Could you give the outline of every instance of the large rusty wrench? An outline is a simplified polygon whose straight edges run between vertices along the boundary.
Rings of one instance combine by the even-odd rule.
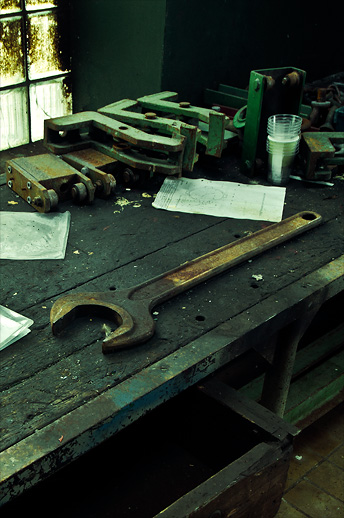
[[[63,296],[56,301],[51,310],[50,319],[53,333],[57,334],[78,315],[91,311],[115,321],[118,327],[104,339],[102,347],[104,353],[111,352],[147,341],[154,333],[155,326],[151,313],[153,307],[202,282],[262,252],[275,246],[320,224],[321,216],[314,212],[306,211],[295,214],[288,218],[197,258],[137,286],[115,292],[110,292],[79,293]]]

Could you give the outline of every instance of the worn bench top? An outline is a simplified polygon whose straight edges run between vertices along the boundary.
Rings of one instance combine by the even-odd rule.
[[[103,320],[97,317],[79,318],[60,338],[52,335],[49,322],[49,313],[53,302],[62,294],[71,292],[114,290],[135,285],[260,228],[269,223],[155,210],[151,205],[160,182],[154,181],[143,188],[127,190],[119,187],[117,197],[110,200],[96,199],[92,205],[80,207],[68,202],[60,205],[59,211],[71,211],[71,225],[65,260],[1,261],[1,304],[35,320],[29,335],[0,352],[1,370],[1,433],[0,462],[3,472],[0,496],[6,500],[115,433],[150,409],[206,376],[243,352],[305,307],[314,294],[326,289],[328,298],[343,289],[343,263],[338,258],[343,254],[343,216],[344,182],[336,178],[333,187],[291,181],[287,188],[284,218],[302,210],[314,210],[322,215],[323,223],[318,227],[178,296],[155,309],[156,333],[146,344],[104,356],[101,350]],[[196,167],[194,174],[215,180],[224,179],[247,182],[233,161],[225,157],[212,163],[208,160]],[[2,211],[33,211],[31,207],[2,184],[0,188]],[[252,276],[260,274],[263,281],[257,282]],[[8,201],[17,201],[18,205],[9,205]]]

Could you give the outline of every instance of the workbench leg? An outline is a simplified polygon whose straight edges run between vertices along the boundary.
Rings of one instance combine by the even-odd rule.
[[[303,335],[321,306],[321,304],[314,307],[301,318],[291,323],[277,333],[274,356],[272,364],[268,369],[265,376],[261,399],[260,403],[280,417],[283,417],[285,409],[291,381],[298,344]]]

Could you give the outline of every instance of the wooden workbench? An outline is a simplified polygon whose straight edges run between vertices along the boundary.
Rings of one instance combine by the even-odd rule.
[[[335,178],[333,188],[293,181],[288,185],[283,218],[303,210],[311,210],[322,214],[323,223],[318,227],[180,295],[155,309],[156,333],[146,344],[104,356],[101,350],[103,320],[95,317],[78,319],[60,338],[52,335],[49,322],[49,313],[53,302],[63,293],[114,290],[135,285],[262,227],[264,222],[221,218],[156,210],[150,206],[162,180],[157,179],[141,188],[118,188],[117,197],[107,200],[96,199],[91,206],[60,205],[59,211],[71,211],[71,225],[65,260],[1,261],[1,303],[35,321],[31,333],[1,352],[1,444],[0,463],[2,472],[1,501],[6,502],[131,424],[147,412],[227,365],[254,347],[259,350],[269,337],[317,305],[343,294],[343,216],[344,182]],[[238,161],[226,154],[222,159],[201,158],[193,174],[215,180],[250,181],[239,172]],[[2,184],[1,189],[1,211],[32,212],[32,208]],[[263,281],[258,282],[251,276],[260,274]]]

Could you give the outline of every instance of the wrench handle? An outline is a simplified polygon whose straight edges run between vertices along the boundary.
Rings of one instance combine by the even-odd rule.
[[[320,215],[311,211],[302,211],[288,218],[210,252],[183,264],[138,286],[131,289],[129,297],[132,300],[148,300],[150,309],[159,303],[163,302],[192,287],[249,259],[306,231],[320,224],[322,219]]]

